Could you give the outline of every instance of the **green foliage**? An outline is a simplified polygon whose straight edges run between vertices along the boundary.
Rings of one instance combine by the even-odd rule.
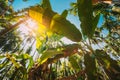
[[[0,80],[7,80],[5,79],[12,80],[120,80],[120,58],[119,60],[120,52],[119,46],[120,44],[120,37],[119,28],[120,24],[119,19],[120,15],[119,13],[120,9],[118,4],[111,5],[106,3],[97,3],[92,6],[92,0],[77,0],[77,2],[71,3],[72,9],[68,9],[63,11],[61,15],[52,10],[52,7],[49,0],[42,0],[42,4],[33,6],[27,9],[21,10],[23,11],[14,12],[11,6],[8,5],[8,3],[11,4],[15,1],[13,0],[1,0],[0,3]],[[29,35],[24,39],[23,34],[21,35],[16,31],[19,31],[11,27],[15,23],[24,18],[29,18],[35,20],[38,24],[38,29],[36,30],[29,28],[31,31]],[[74,24],[68,20],[66,18],[69,12],[74,14],[76,17],[77,13],[81,23],[81,27],[82,33],[78,30]],[[75,44],[66,44],[60,39],[66,37],[71,40],[75,42]],[[104,23],[99,27],[97,27],[100,17],[104,17]],[[108,29],[108,35],[103,33],[104,29]],[[83,36],[89,38],[83,40],[81,33]],[[37,45],[35,49],[33,48],[35,43]],[[26,14],[30,16],[25,17]],[[97,46],[97,49],[93,48]],[[19,26],[18,24],[14,26]],[[27,24],[26,22],[23,23]],[[25,26],[29,27],[28,25]],[[37,47],[37,52],[36,50]]]
[[[109,77],[109,78],[113,80],[113,79],[118,80],[120,79],[120,77],[118,76],[120,73],[119,74],[120,70],[120,66],[119,66],[117,61],[116,61],[109,57],[111,56],[107,55],[107,53],[101,50],[96,50],[96,51],[95,55],[98,60],[103,66],[104,69],[106,73]]]
[[[96,77],[96,67],[95,56],[92,54],[88,53],[86,54],[85,54],[84,58],[85,62],[84,60],[85,68],[88,80],[97,80]]]
[[[50,0],[42,0],[42,2],[41,6],[45,9],[51,10],[52,8],[51,7]]]
[[[64,10],[61,15],[62,17],[66,18],[68,14],[68,11],[66,10]]]
[[[57,13],[54,12],[50,9],[45,9],[42,17],[42,22],[44,26],[45,24],[45,27],[50,28],[50,26],[53,16],[57,14]]]
[[[87,38],[92,38],[93,35],[96,27],[97,27],[97,25],[99,18],[99,13],[98,15],[94,17],[93,14],[92,1],[93,0],[77,0],[78,5],[77,3],[78,9],[78,15],[81,22],[81,25],[80,26],[82,30],[83,35],[89,37]]]
[[[49,50],[45,51],[43,54],[42,52],[42,56],[40,58],[40,64],[42,64],[49,58],[53,57],[58,54],[64,54],[60,51],[54,50]]]
[[[92,4],[92,0],[77,0],[78,6],[78,12],[79,18],[81,22],[81,26],[80,24],[83,34],[84,35],[85,35],[90,38],[92,37],[93,33],[92,26],[93,28],[93,17],[92,13],[93,15]]]
[[[69,61],[71,65],[73,68],[74,69],[77,71],[81,70],[80,69],[80,66],[77,61],[76,58],[77,57],[73,55],[69,57]]]
[[[52,31],[54,33],[58,33],[56,34],[62,35],[68,38],[73,41],[78,42],[82,39],[81,33],[73,24],[68,21],[65,17],[67,14],[66,10],[65,13],[64,11],[62,15],[58,15],[58,14],[49,9],[45,9],[45,10],[38,6],[35,7],[30,9],[29,11],[29,15],[39,23],[41,24],[41,23],[46,27]],[[36,10],[38,9],[41,11]],[[36,16],[33,15],[37,14],[36,15]],[[77,35],[79,36],[76,36]]]
[[[53,32],[63,35],[73,41],[78,42],[82,39],[81,33],[80,32],[73,24],[68,21],[63,17],[57,14],[52,18],[52,19],[51,23],[50,28]],[[76,35],[77,35],[77,36],[76,37]]]

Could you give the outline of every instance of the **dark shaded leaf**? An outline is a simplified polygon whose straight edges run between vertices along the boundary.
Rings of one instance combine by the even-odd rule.
[[[96,74],[96,65],[95,58],[93,54],[87,53],[86,55],[85,53],[84,60],[85,68],[88,79],[89,80],[98,80],[95,78],[97,78],[95,74]]]

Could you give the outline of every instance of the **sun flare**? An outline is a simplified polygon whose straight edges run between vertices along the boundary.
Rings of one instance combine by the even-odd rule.
[[[39,27],[38,26],[37,22],[30,18],[31,19],[29,19],[20,25],[19,29],[22,33],[35,35],[35,31],[37,31]]]

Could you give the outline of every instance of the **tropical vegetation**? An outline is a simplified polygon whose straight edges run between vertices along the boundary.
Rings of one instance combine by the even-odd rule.
[[[120,6],[119,2],[115,2],[110,0],[106,1],[107,0],[76,0],[76,2],[71,2],[71,8],[64,10],[62,14],[53,11],[52,6],[49,0],[42,0],[39,4],[17,11],[14,10],[12,6],[15,0],[0,0],[0,80],[120,80]],[[79,18],[79,28],[66,18],[69,15],[73,15]],[[62,39],[65,38],[71,41],[71,43],[67,44]],[[20,25],[24,25],[25,32],[20,29]],[[102,20],[104,22],[101,22],[101,18]],[[22,0],[27,1],[29,0]],[[32,25],[33,27],[29,26]]]

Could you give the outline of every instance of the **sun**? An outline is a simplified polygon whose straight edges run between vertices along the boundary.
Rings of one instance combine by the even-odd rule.
[[[38,26],[37,22],[30,18],[28,20],[24,22],[20,25],[19,24],[19,29],[18,30],[23,33],[26,34],[30,34],[35,36],[35,31],[37,31],[39,27]]]
[[[26,21],[26,26],[31,29],[33,30],[37,30],[38,29],[38,25],[37,22],[30,18],[30,19]]]

